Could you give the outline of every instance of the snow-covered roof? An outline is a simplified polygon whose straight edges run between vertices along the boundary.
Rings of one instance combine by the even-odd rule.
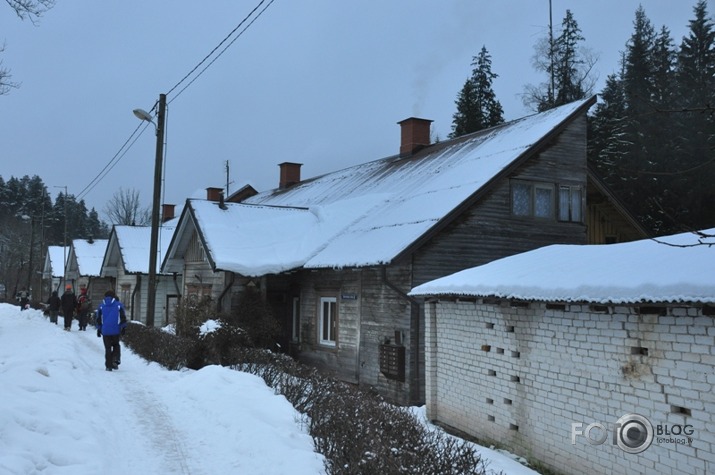
[[[412,290],[411,295],[442,295],[510,298],[541,301],[611,303],[668,302],[692,302],[715,303],[715,228],[702,231],[703,238],[691,232],[661,238],[606,245],[553,245],[501,259],[422,284]]]
[[[125,273],[135,273],[148,274],[151,237],[151,226],[140,226],[118,225],[113,228],[114,233],[111,246],[117,245],[124,267]],[[156,271],[159,272],[160,267],[163,257],[165,256],[173,234],[177,220],[173,219],[162,224],[159,230],[157,265]]]
[[[108,243],[108,239],[97,239],[90,241],[79,239],[72,241],[73,250],[78,267],[79,275],[84,276],[100,276],[101,267]]]
[[[390,263],[454,210],[482,190],[489,183],[521,158],[529,156],[544,140],[573,118],[584,113],[596,99],[590,98],[449,141],[434,144],[408,157],[395,156],[362,164],[301,182],[291,187],[257,194],[238,204],[226,203],[226,210],[221,210],[216,203],[194,200],[188,202],[215,268],[247,275],[261,275],[297,268],[335,268],[377,265]],[[178,233],[182,233],[187,223],[180,223]],[[174,265],[171,253],[167,262],[170,267]]]
[[[384,264],[390,262],[449,213],[477,192],[498,174],[526,153],[553,130],[591,103],[591,98],[569,104],[546,112],[526,117],[458,139],[434,145],[413,156],[403,158],[396,156],[359,165],[299,183],[287,189],[262,193],[243,201],[247,203],[286,206],[321,207],[331,205],[338,214],[342,202],[342,212],[351,215],[350,224],[325,241],[325,245],[305,262],[305,268],[345,267]],[[353,209],[347,200],[360,199],[361,207]]]
[[[69,252],[69,247],[65,248],[65,246],[48,246],[48,251],[47,255],[48,267],[46,264],[46,271],[51,271],[51,277],[64,277],[64,270],[65,260]]]
[[[281,207],[225,203],[225,209],[221,209],[216,202],[189,199],[188,203],[203,235],[205,248],[217,269],[227,270],[249,276],[256,276],[281,272],[301,267],[312,257],[320,253],[332,237],[350,224],[355,218],[354,213],[369,207],[372,203],[355,199],[309,208]]]

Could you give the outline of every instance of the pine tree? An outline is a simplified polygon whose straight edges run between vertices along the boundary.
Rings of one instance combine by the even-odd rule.
[[[478,56],[473,57],[471,77],[467,79],[455,102],[457,110],[453,116],[452,131],[448,137],[453,138],[457,137],[497,125],[504,122],[503,115],[503,109],[492,88],[493,80],[499,76],[491,71],[491,57],[484,45]]]

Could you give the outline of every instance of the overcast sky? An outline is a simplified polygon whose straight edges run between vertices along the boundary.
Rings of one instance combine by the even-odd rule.
[[[535,43],[548,32],[549,0],[403,0],[350,2],[330,0],[265,0],[266,11],[194,82],[195,74],[168,95],[165,178],[162,202],[179,204],[207,187],[226,187],[226,162],[230,171],[230,192],[247,182],[260,191],[278,186],[279,162],[301,162],[303,179],[398,153],[400,120],[413,116],[434,120],[432,133],[443,140],[449,135],[456,96],[471,72],[471,61],[484,45],[492,56],[492,71],[499,75],[493,86],[509,120],[533,113],[521,104],[525,85],[541,83],[545,78],[532,67]],[[171,0],[104,2],[92,0],[60,0],[35,24],[17,19],[6,5],[0,6],[1,41],[6,43],[0,58],[21,87],[0,98],[0,177],[40,175],[53,197],[64,187],[100,212],[120,187],[138,190],[144,206],[151,206],[156,141],[153,127],[147,128],[120,160],[111,161],[140,123],[131,112],[137,107],[150,111],[161,93],[168,93],[259,4],[260,0],[213,0],[209,2]],[[635,11],[640,3],[656,29],[667,25],[677,46],[687,33],[696,0],[552,0],[554,27],[559,28],[567,8],[571,9],[589,48],[599,55],[597,93],[608,75],[618,70],[620,54],[632,33]],[[111,162],[115,165],[95,187],[83,191]],[[712,18],[715,0],[708,0],[708,12]]]

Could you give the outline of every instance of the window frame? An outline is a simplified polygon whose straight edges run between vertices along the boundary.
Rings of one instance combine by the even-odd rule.
[[[333,348],[337,348],[338,337],[337,339],[338,317],[339,313],[338,308],[338,299],[334,296],[320,296],[318,301],[319,305],[318,312],[318,323],[317,327],[318,335],[318,341],[321,346]],[[324,339],[324,327],[326,323],[324,319],[328,318],[328,339]],[[327,307],[334,309],[327,317],[324,313],[327,304],[333,304]]]
[[[584,223],[584,188],[582,185],[572,184],[559,184],[557,188],[558,198],[558,209],[557,218],[559,222]],[[567,190],[568,194],[567,207],[566,211],[567,217],[562,216],[563,210],[561,196],[563,190]],[[574,217],[574,198],[578,198],[578,216]],[[573,196],[575,191],[578,191],[578,197]]]
[[[536,181],[520,180],[510,180],[510,210],[511,216],[519,218],[527,218],[541,220],[553,220],[557,217],[555,185],[552,183]],[[528,212],[521,214],[517,213],[515,209],[516,200],[515,199],[515,193],[518,187],[526,187],[528,192]],[[549,211],[548,215],[537,215],[537,197],[538,190],[547,190],[549,193]]]

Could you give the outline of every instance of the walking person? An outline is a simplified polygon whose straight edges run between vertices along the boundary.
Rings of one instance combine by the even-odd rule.
[[[56,290],[54,290],[49,298],[47,303],[48,305],[48,309],[51,323],[58,324],[58,316],[61,306],[61,300]]]
[[[65,291],[61,298],[61,305],[64,317],[64,331],[70,331],[73,317],[75,310],[77,306],[77,301],[76,296],[73,291],[71,284],[66,284]]]
[[[79,331],[86,331],[87,324],[89,319],[89,315],[91,311],[91,300],[87,292],[87,287],[83,285],[80,288],[80,295],[77,300],[77,315],[79,323]]]
[[[121,360],[120,334],[124,334],[126,330],[126,316],[123,304],[118,300],[114,291],[110,289],[106,292],[103,300],[100,304],[97,310],[97,336],[102,337],[105,349],[105,367],[106,371],[117,370]]]
[[[27,291],[25,287],[23,287],[21,291],[18,293],[19,303],[20,301],[21,310],[24,310],[29,309],[29,299],[30,295],[28,291]]]

